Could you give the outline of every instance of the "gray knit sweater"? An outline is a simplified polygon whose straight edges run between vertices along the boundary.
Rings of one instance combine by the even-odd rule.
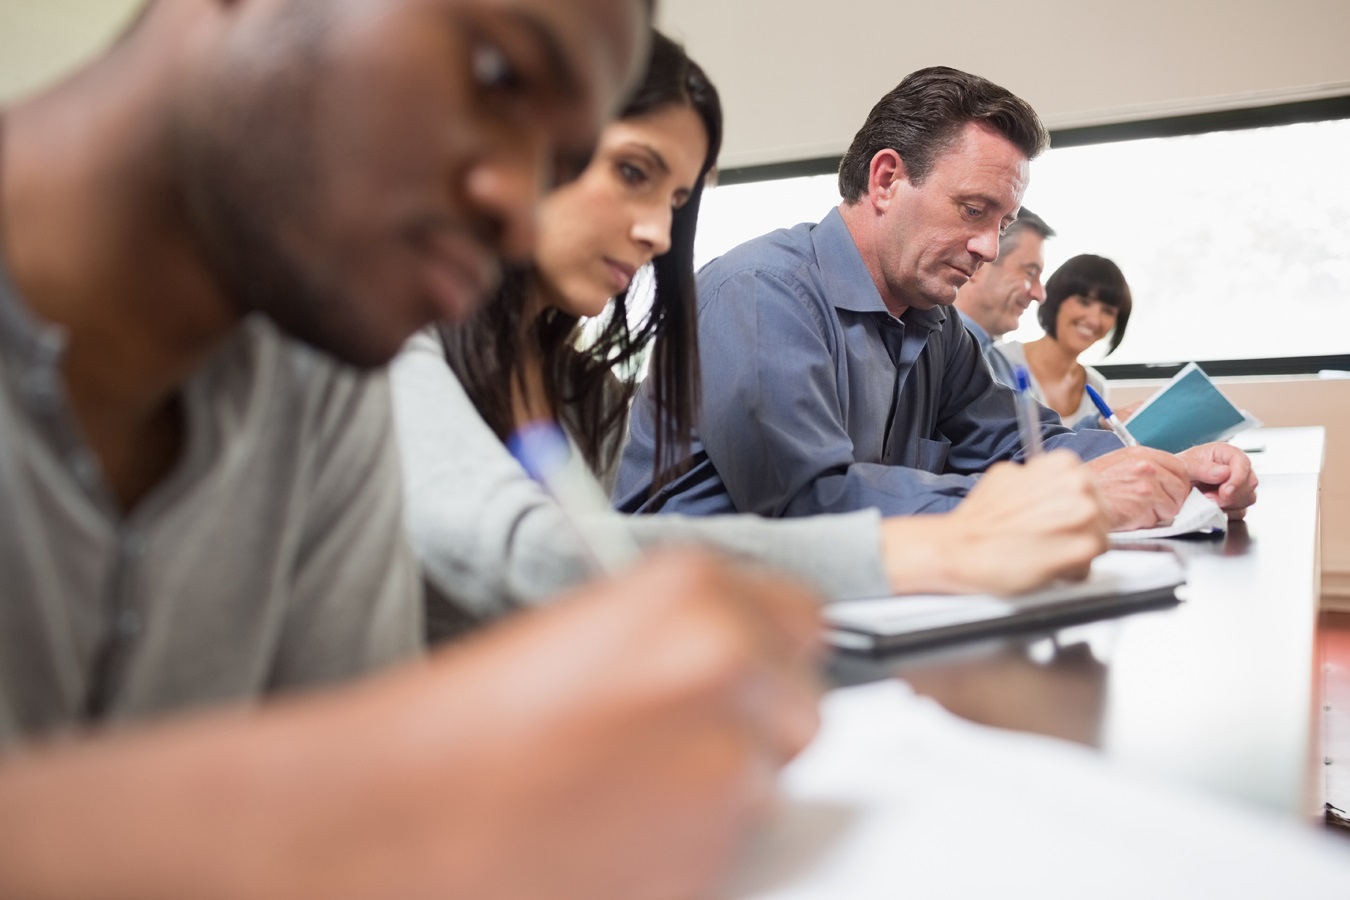
[[[533,605],[588,578],[587,555],[557,505],[524,471],[478,413],[444,358],[437,337],[425,331],[413,337],[390,368],[395,417],[404,468],[406,522],[411,540],[432,586],[474,616],[491,617],[521,605]],[[881,561],[880,516],[874,511],[791,520],[770,520],[748,515],[695,518],[668,515],[627,517],[611,512],[642,546],[692,542],[712,546],[792,572],[816,584],[830,599],[889,595]]]

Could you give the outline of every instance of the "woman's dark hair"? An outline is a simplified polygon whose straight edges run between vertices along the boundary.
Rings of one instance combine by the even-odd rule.
[[[1057,337],[1057,318],[1060,307],[1065,300],[1073,296],[1100,301],[1114,307],[1117,312],[1116,323],[1109,340],[1108,355],[1118,347],[1125,334],[1132,307],[1132,294],[1120,268],[1109,259],[1091,254],[1083,254],[1071,258],[1058,268],[1045,283],[1046,299],[1040,303],[1037,314],[1040,324],[1051,338]]]
[[[996,129],[1029,159],[1034,159],[1049,146],[1048,132],[1031,106],[1016,95],[984,78],[942,65],[916,70],[875,104],[841,161],[838,179],[841,198],[852,204],[867,194],[872,158],[883,149],[896,150],[904,164],[910,182],[921,185],[940,155],[955,145],[967,123],[978,122]]]
[[[695,110],[707,131],[708,149],[698,177],[686,202],[672,214],[670,250],[652,261],[654,289],[650,312],[635,327],[628,322],[628,291],[615,297],[602,330],[585,348],[577,349],[578,318],[551,307],[525,327],[526,306],[539,285],[532,266],[508,271],[497,294],[466,324],[440,327],[446,358],[481,415],[504,441],[515,428],[512,395],[513,383],[524,391],[524,358],[535,355],[541,360],[547,401],[567,424],[592,469],[606,469],[614,460],[636,384],[632,379],[616,382],[613,369],[636,362],[648,344],[655,340],[649,364],[658,423],[654,478],[658,485],[672,478],[687,457],[699,399],[694,240],[703,184],[718,155],[722,136],[720,97],[704,72],[670,39],[654,31],[645,77],[619,114],[620,119],[636,118],[675,104]]]

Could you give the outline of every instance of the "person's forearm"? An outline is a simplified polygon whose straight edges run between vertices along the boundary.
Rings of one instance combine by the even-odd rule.
[[[743,514],[700,517],[672,515],[626,517],[626,522],[634,538],[645,547],[685,543],[702,544],[789,572],[817,587],[830,599],[852,599],[884,596],[889,590],[883,567],[880,533],[881,519],[875,510],[869,509],[851,513],[778,520]]]
[[[26,750],[0,761],[0,898],[318,898],[464,897],[476,900],[665,900],[705,894],[767,801],[770,773],[802,749],[816,727],[820,598],[791,582],[692,551],[653,554],[628,571],[376,680],[308,698],[75,744]]]
[[[978,477],[947,472],[941,474],[918,468],[887,464],[854,462],[842,472],[821,474],[787,504],[782,514],[785,518],[847,513],[863,509],[876,509],[884,516],[912,516],[946,512],[956,507],[978,482]]]
[[[0,763],[0,896],[34,898],[326,897],[404,895],[417,876],[407,867],[372,865],[383,857],[411,852],[397,842],[417,837],[396,826],[418,821],[415,804],[427,786],[455,770],[446,722],[454,718],[451,699],[439,705],[443,716],[422,716],[432,678],[426,666],[419,665],[359,688],[274,706],[258,712],[234,712],[63,747],[31,749],[12,755]],[[362,883],[374,869],[411,880],[404,885]],[[438,854],[462,854],[473,849],[460,843],[438,848]],[[445,767],[432,779],[431,763]]]

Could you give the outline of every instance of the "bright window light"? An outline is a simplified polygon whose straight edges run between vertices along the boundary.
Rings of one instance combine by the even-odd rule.
[[[1197,135],[1116,142],[1053,150],[1035,162],[1025,204],[1047,220],[1059,235],[1046,244],[1047,274],[1072,255],[1092,252],[1115,260],[1130,283],[1136,306],[1123,344],[1106,362],[1133,363],[1342,354],[1350,352],[1350,178],[1345,177],[1346,160],[1350,160],[1350,119]],[[818,220],[839,201],[833,174],[717,187],[705,193],[695,254],[699,266],[746,239],[779,227]],[[1041,335],[1032,308],[1013,337],[1026,341]],[[1084,356],[1084,362],[1100,362],[1105,342]]]

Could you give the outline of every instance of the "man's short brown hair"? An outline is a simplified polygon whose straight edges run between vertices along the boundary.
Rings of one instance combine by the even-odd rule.
[[[1032,106],[1005,89],[981,77],[945,66],[921,69],[909,75],[874,106],[839,165],[839,189],[844,200],[852,204],[867,193],[871,160],[882,149],[893,149],[901,156],[909,181],[917,185],[925,179],[940,154],[955,144],[966,123],[979,122],[995,129],[1017,147],[1028,159],[1034,159],[1049,146],[1049,135]]]

